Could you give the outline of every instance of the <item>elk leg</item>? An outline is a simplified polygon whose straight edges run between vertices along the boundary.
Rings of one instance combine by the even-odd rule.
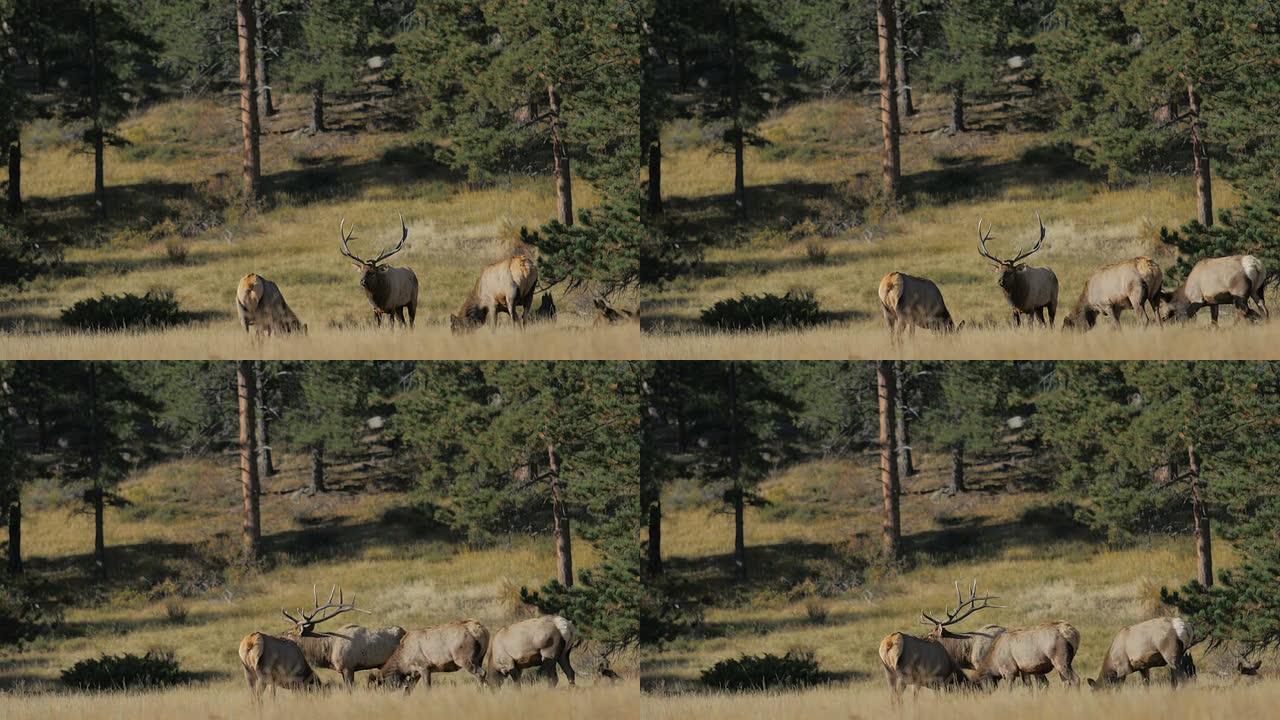
[[[409,325],[410,329],[414,328],[416,317],[417,303],[416,298],[407,306],[408,310]]]
[[[1218,305],[1214,304],[1210,304],[1209,308],[1212,326],[1217,326],[1219,318],[1219,310]]]
[[[549,687],[554,688],[558,686],[558,676],[556,672],[555,659],[545,659],[542,663],[539,669],[539,673],[547,682]]]
[[[575,685],[575,681],[576,675],[570,663],[570,650],[566,649],[561,655],[557,661],[560,668],[563,672],[571,686]]]
[[[1122,308],[1117,305],[1111,305],[1111,313],[1117,329],[1121,324],[1120,315],[1121,317]]]
[[[382,313],[376,310],[375,309],[374,314],[375,323],[377,327],[381,327],[382,323]]]
[[[1012,315],[1012,324],[1016,327],[1021,328],[1021,313],[1015,309]]]
[[[512,668],[508,675],[514,684],[518,686],[520,682],[522,674],[522,669],[517,666]]]

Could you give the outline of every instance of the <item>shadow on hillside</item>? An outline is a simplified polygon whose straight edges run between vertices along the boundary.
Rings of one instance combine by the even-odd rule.
[[[734,214],[734,200],[732,192],[697,197],[673,196],[663,199],[666,211],[697,224],[697,230],[719,234],[741,227],[746,230],[775,225],[780,221],[797,222],[810,214],[809,201],[829,196],[835,188],[833,183],[791,181],[761,185],[748,185],[746,189],[748,213],[747,219],[739,223]]]
[[[926,195],[931,206],[990,199],[1001,195],[1011,188],[1035,188],[1067,182],[1101,180],[1102,176],[1076,160],[1063,149],[1045,146],[1037,146],[1030,149],[1018,160],[989,163],[984,156],[964,157],[953,159],[944,168],[914,173],[903,177],[903,189],[908,201],[921,199]]]
[[[723,693],[721,689],[709,687],[700,682],[670,673],[644,670],[640,679],[640,690],[645,693],[676,694]],[[824,671],[829,678],[828,685],[842,686],[871,679],[871,674],[855,670],[844,671]],[[726,658],[731,654],[726,653]]]
[[[935,565],[972,561],[994,556],[1012,547],[1034,546],[1073,541],[1100,543],[1106,539],[1103,535],[1076,521],[1071,509],[1060,506],[1037,506],[1026,509],[1019,519],[990,524],[981,516],[951,519],[949,527],[915,533],[903,539],[908,552],[927,554]]]

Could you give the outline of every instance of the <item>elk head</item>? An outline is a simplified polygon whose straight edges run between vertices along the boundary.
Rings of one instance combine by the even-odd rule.
[[[372,293],[378,278],[387,268],[381,264],[383,260],[400,251],[406,242],[408,231],[404,223],[402,213],[400,219],[402,227],[402,236],[398,243],[392,248],[381,252],[374,259],[363,259],[353,254],[349,249],[348,244],[354,233],[354,224],[350,231],[345,231],[345,218],[340,219],[341,253],[352,261],[353,268],[362,273],[360,283],[362,288],[368,292]]]
[[[943,608],[947,620],[939,620],[921,610],[921,624],[933,626],[933,630],[927,635],[931,638],[936,639],[944,637],[960,637],[951,633],[947,628],[960,622],[975,612],[988,608],[1002,608],[1003,606],[989,604],[988,600],[997,599],[997,596],[983,596],[979,598],[976,594],[977,580],[973,579],[968,600],[964,599],[957,581],[955,585],[957,597],[957,608],[953,611]]]
[[[327,600],[323,605],[318,602],[317,586],[313,585],[313,610],[307,611],[298,608],[296,616],[282,609],[282,614],[293,623],[293,628],[287,632],[291,635],[303,636],[312,632],[317,625],[345,612],[354,611],[370,614],[370,612],[356,607],[354,598],[350,604],[345,602],[340,588],[334,584]],[[337,603],[333,603],[335,592],[339,598]]]
[[[1027,266],[1020,262],[1041,249],[1046,234],[1046,230],[1038,212],[1036,216],[1039,226],[1039,237],[1033,247],[1028,250],[1020,250],[1017,255],[1009,259],[1002,259],[993,255],[987,250],[986,243],[991,235],[991,226],[984,235],[982,228],[983,222],[980,217],[978,221],[979,253],[991,262],[994,270],[1000,273],[998,281],[1001,288],[1007,292],[1012,292],[1014,278],[1018,272]]]

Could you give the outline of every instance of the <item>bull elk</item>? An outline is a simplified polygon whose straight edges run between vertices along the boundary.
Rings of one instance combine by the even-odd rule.
[[[992,227],[984,234],[982,228],[982,218],[978,219],[979,253],[991,262],[995,270],[999,272],[998,283],[1013,309],[1013,322],[1020,327],[1022,315],[1034,316],[1041,324],[1045,325],[1045,312],[1048,312],[1048,326],[1053,328],[1057,312],[1059,283],[1057,276],[1051,269],[1042,267],[1031,267],[1020,262],[1041,249],[1046,235],[1046,230],[1037,212],[1037,220],[1039,224],[1039,238],[1030,250],[1021,250],[1011,259],[1001,259],[990,253],[985,245],[991,236]]]
[[[932,281],[898,272],[891,272],[882,279],[879,285],[878,294],[887,326],[894,341],[899,341],[902,333],[909,326],[913,333],[915,327],[948,331],[957,329],[938,288]]]
[[[407,695],[421,678],[430,689],[432,674],[463,670],[475,676],[482,686],[485,682],[484,659],[488,649],[490,637],[489,631],[478,621],[469,619],[418,630],[410,630],[401,638],[398,648],[370,679],[371,685],[403,686]]]
[[[1173,290],[1160,292],[1160,315],[1162,319],[1190,320],[1204,307],[1209,307],[1212,324],[1217,324],[1220,305],[1230,304],[1236,307],[1238,319],[1253,319],[1259,315],[1248,306],[1251,299],[1256,303],[1264,316],[1270,318],[1264,295],[1265,287],[1270,281],[1264,265],[1257,257],[1250,255],[1235,255],[1201,260],[1191,270],[1184,283]]]
[[[1072,664],[1080,644],[1080,633],[1075,627],[1064,621],[1054,621],[1033,627],[1007,630],[995,637],[977,665],[975,679],[979,682],[1007,681],[1012,689],[1013,680],[1021,678],[1024,682],[1033,676],[1043,685],[1047,685],[1046,675],[1051,671],[1057,671],[1065,684],[1075,687],[1079,681]]]
[[[1063,328],[1092,329],[1101,313],[1109,311],[1118,327],[1122,310],[1130,307],[1147,325],[1151,321],[1144,307],[1149,304],[1160,323],[1159,300],[1162,282],[1162,273],[1158,265],[1148,257],[1141,256],[1102,267],[1095,271],[1085,283],[1074,309],[1064,320]]]
[[[514,326],[516,320],[516,307],[522,308],[519,321],[522,329],[528,321],[538,277],[536,266],[532,260],[522,252],[490,264],[483,269],[457,314],[451,315],[451,330],[456,333],[474,328],[489,321],[496,332],[498,311],[507,312]]]
[[[1179,680],[1196,675],[1194,663],[1188,651],[1193,642],[1191,627],[1181,618],[1160,617],[1125,627],[1117,633],[1104,656],[1097,678],[1088,680],[1090,686],[1099,689],[1124,682],[1127,675],[1136,672],[1142,676],[1144,683],[1150,684],[1149,672],[1151,668],[1166,666],[1170,668],[1171,685],[1177,687]]]
[[[541,616],[512,624],[497,631],[491,639],[486,665],[486,678],[493,686],[500,686],[505,678],[518,684],[523,670],[536,667],[552,688],[558,684],[557,665],[563,672],[570,685],[574,685],[576,676],[570,662],[570,653],[577,645],[580,639],[576,628],[572,622],[562,616]]]
[[[409,232],[401,214],[402,237],[393,248],[381,252],[374,259],[363,259],[353,254],[349,249],[349,241],[353,238],[354,224],[349,232],[345,230],[345,218],[340,219],[341,254],[350,259],[354,268],[361,273],[360,283],[373,309],[376,324],[381,327],[383,315],[390,316],[392,325],[397,320],[404,326],[406,309],[408,314],[408,325],[413,328],[418,302],[418,279],[413,270],[405,267],[391,267],[381,264],[384,260],[398,252],[404,247]]]
[[[276,688],[303,689],[318,687],[321,683],[309,664],[301,648],[292,640],[255,631],[241,640],[238,652],[254,702],[260,702],[263,691],[269,686],[274,700]]]
[[[955,633],[947,629],[976,612],[989,607],[1001,607],[988,604],[995,596],[977,597],[975,580],[971,587],[969,600],[962,599],[957,583],[957,608],[953,611],[944,609],[946,620],[939,620],[922,611],[920,622],[933,628],[926,636],[918,637],[899,632],[892,633],[880,642],[879,653],[894,704],[900,703],[903,690],[909,685],[914,686],[916,694],[920,687],[940,688],[965,684],[969,681],[963,670],[974,668],[987,647],[1004,630],[999,626],[989,625],[974,633]]]
[[[313,585],[313,609],[309,611],[298,610],[296,616],[282,609],[282,614],[294,624],[284,635],[301,648],[306,659],[312,666],[334,670],[342,676],[345,685],[351,687],[356,671],[380,668],[397,650],[405,631],[402,627],[368,628],[352,624],[343,625],[335,632],[317,632],[316,626],[346,612],[354,611],[370,614],[367,610],[357,608],[354,599],[349,603],[345,602],[340,588],[334,585],[326,603],[320,604]],[[339,602],[332,602],[336,591]]]
[[[241,325],[247,334],[251,325],[255,328],[256,333],[270,336],[277,332],[287,333],[298,332],[306,333],[307,327],[288,306],[277,284],[254,273],[249,273],[240,280],[236,294],[236,308]]]

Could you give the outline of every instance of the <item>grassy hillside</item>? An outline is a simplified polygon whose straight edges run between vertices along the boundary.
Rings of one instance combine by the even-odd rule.
[[[917,357],[1217,357],[1227,348],[1238,357],[1264,354],[1280,337],[1271,326],[1234,327],[1234,312],[1225,313],[1225,330],[1206,332],[1207,311],[1193,327],[1174,332],[1136,334],[1131,314],[1122,333],[1107,327],[1087,335],[1010,329],[1008,306],[988,262],[977,254],[976,224],[980,217],[995,228],[988,246],[993,253],[1008,258],[1037,239],[1036,212],[1048,229],[1043,249],[1029,261],[1055,270],[1060,282],[1058,323],[1072,307],[1088,274],[1101,265],[1145,253],[1167,267],[1175,258],[1158,241],[1160,226],[1177,227],[1194,216],[1194,190],[1189,177],[1149,176],[1128,187],[1113,188],[1051,140],[1035,107],[1020,99],[971,107],[969,133],[944,134],[948,107],[943,98],[925,96],[921,113],[905,120],[902,153],[906,208],[888,213],[878,198],[880,137],[873,97],[812,100],[779,111],[760,128],[769,145],[746,151],[749,220],[740,227],[731,222],[732,157],[713,153],[710,138],[693,122],[673,123],[664,137],[663,185],[669,215],[684,244],[706,240],[704,261],[660,290],[647,289],[642,304],[646,357],[882,357],[899,354]],[[926,277],[937,282],[955,319],[968,325],[958,338],[919,333],[900,352],[890,348],[876,292],[880,279],[893,270]],[[714,331],[699,323],[699,312],[721,299],[764,292],[782,294],[795,287],[811,291],[833,322],[807,331],[736,334]],[[1229,208],[1236,202],[1229,185],[1215,180],[1215,204]]]
[[[1074,665],[1082,677],[1094,677],[1112,635],[1124,625],[1170,611],[1159,602],[1160,586],[1179,586],[1194,573],[1194,551],[1190,537],[1148,537],[1129,547],[1116,547],[1072,520],[1070,513],[1037,488],[1032,469],[1017,462],[980,465],[969,470],[970,491],[955,496],[942,491],[948,459],[926,454],[917,458],[921,472],[903,484],[902,517],[907,569],[900,572],[867,560],[880,545],[880,497],[876,458],[808,462],[774,474],[760,488],[769,505],[747,511],[746,530],[749,582],[740,585],[731,581],[732,516],[713,515],[700,487],[680,483],[664,496],[663,541],[667,579],[682,597],[700,599],[705,609],[704,624],[658,651],[646,651],[641,664],[642,685],[654,693],[649,717],[765,717],[782,705],[817,716],[850,713],[857,717],[874,717],[887,710],[888,696],[877,651],[880,640],[894,630],[921,634],[920,611],[936,613],[954,599],[953,583],[977,579],[980,591],[997,595],[1004,609],[987,609],[961,625],[961,629],[991,623],[1018,626],[1065,618],[1080,630],[1083,640]],[[809,649],[835,680],[830,689],[761,698],[706,694],[698,680],[700,671],[720,659],[767,652],[782,654],[791,649]],[[909,715],[922,717],[944,711],[961,717],[1000,716],[1030,698],[1000,693],[997,700],[928,699]],[[1223,650],[1209,655],[1201,645],[1194,650],[1203,691],[1233,683],[1235,658]],[[1091,716],[1109,707],[1143,707],[1126,692],[1124,700],[1102,699],[1071,710]],[[1280,685],[1273,678],[1264,694],[1231,699],[1253,707],[1274,699]],[[1230,545],[1215,543],[1215,561],[1225,568],[1236,562]],[[1274,673],[1275,657],[1264,663]]]
[[[240,169],[238,114],[235,104],[219,99],[174,100],[143,110],[124,122],[119,132],[131,144],[107,151],[108,221],[100,227],[91,222],[92,158],[76,151],[65,130],[49,122],[29,127],[24,136],[24,189],[30,233],[65,248],[65,263],[21,292],[0,294],[0,326],[19,335],[4,344],[8,356],[151,357],[264,354],[274,356],[524,356],[553,353],[563,356],[618,356],[635,348],[635,327],[590,332],[594,314],[585,298],[556,296],[560,317],[532,342],[512,342],[516,336],[504,327],[501,342],[474,337],[455,339],[448,333],[448,313],[455,312],[483,266],[513,249],[521,227],[536,228],[555,214],[554,188],[549,178],[529,175],[502,177],[493,186],[476,189],[413,143],[395,105],[385,100],[350,102],[329,107],[331,133],[303,133],[309,106],[305,98],[284,95],[281,114],[265,120],[262,150],[266,208],[246,214],[234,203]],[[366,257],[398,240],[400,212],[409,228],[409,243],[390,263],[414,268],[420,283],[418,332],[370,336],[371,311],[351,264],[338,253],[340,218],[357,227],[351,250]],[[182,307],[202,322],[192,328],[122,337],[112,334],[73,337],[57,319],[61,310],[84,298],[126,292],[141,294],[152,288],[172,289]],[[277,339],[260,349],[238,335],[233,311],[236,283],[251,271],[277,281],[291,306],[310,328],[310,338]],[[589,184],[576,182],[575,203],[585,209],[596,202]],[[353,350],[376,343],[377,350]]]

